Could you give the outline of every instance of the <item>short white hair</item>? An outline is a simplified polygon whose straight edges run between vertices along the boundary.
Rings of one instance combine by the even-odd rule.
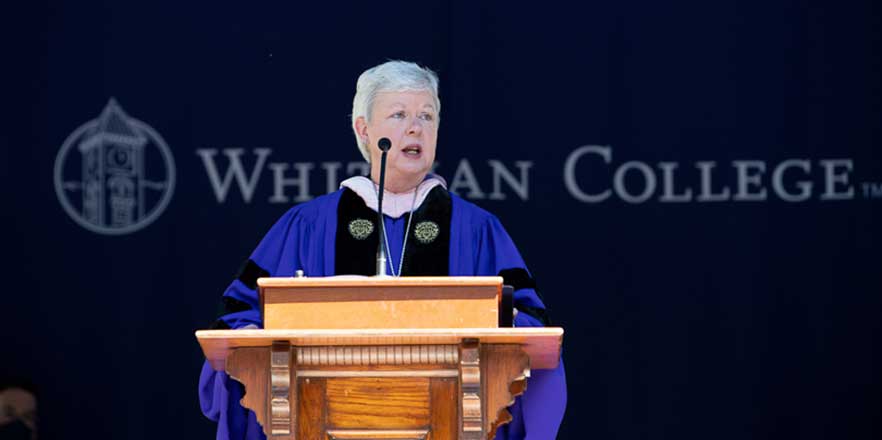
[[[440,121],[440,100],[438,96],[438,78],[435,72],[428,68],[420,66],[412,62],[392,60],[368,69],[359,76],[353,101],[352,118],[352,126],[359,150],[367,162],[371,162],[368,147],[359,134],[356,127],[356,120],[360,117],[364,117],[366,122],[370,122],[373,104],[379,92],[428,91],[434,99],[436,123]]]

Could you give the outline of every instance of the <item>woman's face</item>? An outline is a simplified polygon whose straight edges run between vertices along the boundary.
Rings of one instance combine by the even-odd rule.
[[[379,173],[381,152],[376,145],[381,138],[388,138],[392,145],[388,153],[386,176],[386,188],[394,193],[406,192],[416,187],[431,169],[435,158],[437,135],[437,110],[430,91],[406,91],[404,92],[381,92],[377,94],[373,105],[370,123],[359,117],[356,123],[359,133],[368,145],[371,161],[371,174],[375,181],[379,179]]]

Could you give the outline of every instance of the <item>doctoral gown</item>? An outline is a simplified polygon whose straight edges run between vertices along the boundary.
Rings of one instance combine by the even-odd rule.
[[[345,223],[351,216],[364,217],[365,205],[352,190],[344,189],[295,206],[280,218],[261,241],[222,296],[224,310],[212,328],[262,327],[255,282],[259,276],[293,276],[296,270],[302,270],[305,276],[317,277],[347,274],[338,272],[351,257],[337,259],[337,254],[349,252],[348,243],[354,243]],[[418,215],[439,216],[443,220],[433,222],[440,228],[422,228],[450,243],[435,243],[447,248],[444,262],[449,276],[477,276],[500,275],[514,287],[514,306],[519,311],[514,321],[516,327],[542,326],[547,323],[545,309],[523,260],[505,229],[494,215],[438,186],[423,202],[411,222],[419,225]],[[545,440],[554,439],[563,416],[567,398],[563,361],[556,369],[532,370],[526,391],[509,409],[514,421],[499,428],[496,438],[500,440]],[[201,408],[206,417],[218,423],[217,436],[218,440],[239,439],[257,440],[265,437],[253,413],[240,405],[244,387],[223,372],[214,371],[207,362],[203,366],[199,383],[199,393]],[[397,272],[401,259],[402,245],[406,246],[405,258],[418,259],[420,242],[414,235],[413,224],[406,245],[404,239],[409,213],[398,218],[384,217],[389,247],[389,263]],[[415,267],[405,259],[403,276],[409,275],[408,267]],[[368,256],[366,267],[373,267],[373,260]],[[376,211],[367,211],[374,214],[372,220],[376,221]],[[423,259],[439,258],[431,255]]]

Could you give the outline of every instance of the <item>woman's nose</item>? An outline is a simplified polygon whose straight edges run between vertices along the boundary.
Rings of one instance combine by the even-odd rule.
[[[411,135],[417,135],[421,134],[422,128],[422,122],[417,118],[413,118],[408,128],[408,134]]]

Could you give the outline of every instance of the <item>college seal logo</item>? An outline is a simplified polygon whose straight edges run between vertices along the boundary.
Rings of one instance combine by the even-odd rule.
[[[373,231],[374,227],[373,223],[367,220],[363,219],[355,219],[350,222],[348,226],[348,230],[353,237],[358,240],[363,240],[369,237]]]
[[[414,235],[419,242],[423,244],[428,244],[434,241],[438,236],[440,232],[439,224],[431,221],[424,221],[417,224],[414,233]]]
[[[148,125],[127,115],[112,97],[98,117],[82,125],[66,138],[56,157],[54,171],[55,190],[60,203],[69,216],[82,227],[96,233],[108,235],[119,235],[131,233],[146,227],[161,215],[171,199],[175,184],[175,164],[170,150],[160,135]]]

